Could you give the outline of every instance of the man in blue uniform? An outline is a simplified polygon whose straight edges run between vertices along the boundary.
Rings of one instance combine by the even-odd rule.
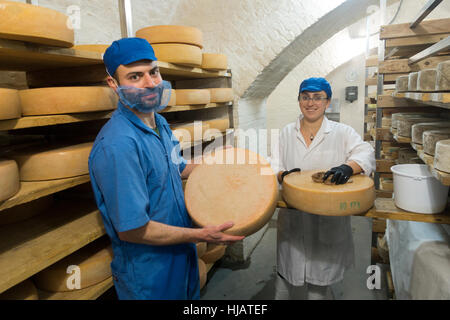
[[[229,244],[244,237],[227,235],[222,232],[232,226],[233,222],[202,228],[193,228],[185,206],[181,178],[187,178],[195,166],[181,157],[179,143],[172,133],[166,120],[156,112],[165,107],[171,84],[162,80],[152,46],[145,39],[125,38],[114,42],[106,51],[103,58],[108,74],[108,84],[119,96],[118,108],[97,136],[89,158],[89,167],[92,185],[98,207],[101,213],[107,234],[111,238],[114,256],[111,266],[115,286],[119,299],[199,299],[199,276],[195,243],[201,241],[223,244]]]

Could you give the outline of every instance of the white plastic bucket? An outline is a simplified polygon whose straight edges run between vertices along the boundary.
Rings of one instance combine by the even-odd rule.
[[[445,186],[439,181],[433,177],[427,165],[421,164],[403,164],[392,166],[394,191],[394,201],[396,206],[404,210],[417,213],[431,214],[442,212],[446,207],[448,199],[449,186]]]

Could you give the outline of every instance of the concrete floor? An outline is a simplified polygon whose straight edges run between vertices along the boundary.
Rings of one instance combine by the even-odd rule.
[[[270,222],[269,226],[248,260],[244,264],[234,265],[227,263],[226,259],[218,260],[208,274],[208,280],[201,292],[201,300],[274,300],[274,287],[276,272],[276,214]],[[387,266],[378,264],[381,270],[381,289],[369,290],[366,284],[370,274],[365,273],[371,261],[371,234],[372,226],[371,219],[363,217],[352,217],[352,228],[355,246],[355,268],[347,271],[343,281],[332,286],[332,290],[336,300],[384,300],[388,297],[385,271]]]

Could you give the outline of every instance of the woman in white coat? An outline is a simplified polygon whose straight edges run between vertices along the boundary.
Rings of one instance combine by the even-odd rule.
[[[280,184],[285,175],[299,167],[302,171],[320,169],[328,170],[325,176],[332,176],[331,181],[337,184],[346,183],[352,174],[361,174],[370,175],[375,168],[374,150],[370,144],[363,141],[358,133],[350,126],[329,120],[325,116],[325,110],[329,107],[332,93],[330,84],[323,78],[309,78],[301,83],[298,97],[301,114],[298,119],[281,130],[279,140],[272,144],[271,164],[277,175]],[[316,215],[292,209],[280,209],[278,216],[277,243],[277,274],[275,299],[322,299],[333,298],[328,286],[342,280],[345,270],[354,265],[354,248],[350,222],[350,217],[337,217]]]

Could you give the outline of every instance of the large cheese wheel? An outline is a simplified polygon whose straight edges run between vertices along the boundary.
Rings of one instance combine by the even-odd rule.
[[[30,202],[13,207],[4,211],[0,213],[0,226],[20,222],[30,218],[34,216],[39,215],[49,210],[53,203],[53,196],[46,197],[40,198]]]
[[[202,260],[207,264],[213,263],[217,261],[223,257],[225,253],[227,245],[219,245],[208,243],[208,245],[206,253],[202,256]]]
[[[210,91],[207,89],[177,89],[176,92],[177,96],[176,97],[176,105],[193,105],[206,104],[210,103],[211,98]]]
[[[203,53],[202,58],[202,63],[201,67],[204,69],[216,71],[225,70],[229,67],[228,66],[227,56],[223,54],[207,53]]]
[[[0,202],[10,198],[16,194],[19,191],[20,187],[19,171],[18,166],[16,162],[12,160],[0,160]]]
[[[417,86],[417,90],[420,91],[435,91],[436,83],[436,76],[437,74],[436,69],[426,69],[418,72]]]
[[[401,92],[409,91],[408,90],[408,84],[409,76],[399,76],[401,77],[397,77],[395,85],[396,91]]]
[[[76,50],[94,52],[103,54],[109,46],[110,45],[102,44],[86,44],[84,45],[76,45],[71,48],[72,49]]]
[[[423,132],[423,149],[425,153],[434,156],[435,152],[436,143],[441,140],[443,140],[450,139],[450,128],[444,128],[446,129],[432,130],[431,130]]]
[[[224,232],[229,234],[246,236],[256,232],[268,222],[275,210],[278,196],[278,186],[276,178],[268,162],[259,155],[248,150],[235,148],[229,148],[220,150],[211,155],[204,158],[203,163],[196,167],[190,175],[185,188],[185,200],[187,209],[195,224],[203,227],[209,225],[219,225],[229,221],[234,221],[234,226]]]
[[[75,290],[79,290],[73,284],[72,280],[76,274],[76,271],[71,270],[70,266],[78,266],[80,273],[80,289],[86,288],[104,281],[112,275],[110,265],[113,258],[113,254],[111,246],[108,242],[102,239],[92,243],[61,260],[40,272],[33,277],[34,282],[39,289],[51,292],[65,292]]]
[[[398,120],[397,121],[397,132],[398,136],[407,137],[411,137],[412,133],[412,125],[419,123],[437,122],[441,119],[437,118],[430,118],[419,116],[415,117],[408,117]]]
[[[21,114],[20,98],[19,97],[18,90],[10,89],[6,89],[0,88],[0,120],[20,118]]]
[[[342,185],[328,185],[321,183],[313,182],[312,175],[318,172],[327,170],[314,170],[312,171],[305,171],[293,173],[285,176],[282,186],[282,196],[289,206],[302,211],[320,215],[331,216],[344,216],[357,214],[365,212],[372,207],[375,199],[375,192],[374,183],[372,179],[364,175],[355,175],[351,177],[352,182],[348,182]]]
[[[180,43],[194,45],[199,47],[200,49],[203,48],[203,35],[201,30],[194,27],[185,26],[169,25],[159,25],[155,26],[152,26],[140,29],[141,30],[136,31],[136,37],[143,38],[153,45],[153,44],[170,43]],[[158,60],[160,58],[157,56]]]
[[[418,72],[411,72],[408,76],[408,91],[417,91],[417,86]]]
[[[25,149],[21,149],[11,152],[8,156],[17,161],[20,171],[20,177],[21,181],[37,181],[59,179],[73,177],[88,174],[88,159],[93,143],[89,142],[70,146],[52,145],[36,146]]]
[[[230,123],[229,122],[229,118],[227,117],[228,118],[223,118],[210,120],[206,121],[207,125],[208,125],[209,129],[215,129],[221,132],[225,132],[229,127]]]
[[[156,44],[152,45],[157,59],[163,61],[190,67],[201,67],[202,57],[201,49],[196,46],[186,44],[172,43],[166,43],[164,44]]]
[[[171,93],[169,102],[168,102],[167,106],[175,106],[176,104],[176,91],[175,89],[171,89]]]
[[[200,259],[198,259],[198,264],[200,283],[200,289],[202,289],[206,283],[207,279],[207,272],[206,265],[204,261]]]
[[[438,64],[436,70],[436,86],[435,90],[438,91],[450,91],[450,61],[445,61]]]
[[[209,100],[213,103],[220,103],[232,101],[234,97],[233,96],[233,89],[231,88],[211,88],[210,90],[209,88],[211,99]]]
[[[103,87],[89,86],[87,87],[56,87],[35,89],[21,90],[19,92],[22,108],[22,113],[24,116],[43,115],[90,112],[116,109],[118,98],[112,89],[108,87]]]
[[[391,126],[393,129],[397,129],[398,124],[398,120],[400,120],[404,118],[411,117],[423,116],[424,117],[435,117],[436,115],[432,113],[420,112],[401,112],[399,113],[393,113],[391,116]]]
[[[412,142],[418,144],[423,144],[423,132],[429,130],[437,129],[442,128],[450,128],[450,121],[447,120],[449,119],[441,119],[443,120],[437,122],[421,123],[417,123],[413,125],[411,130],[412,134]]]
[[[38,293],[37,289],[34,284],[30,279],[28,279],[24,281],[15,286],[0,294],[0,300],[38,300]]]
[[[55,10],[49,9],[41,6],[37,6],[28,4],[2,0],[0,3],[0,38],[7,39],[17,40],[35,43],[53,46],[66,47],[72,47],[74,40],[74,33],[73,28],[69,28],[70,24],[70,20],[68,16]]]
[[[204,137],[204,133],[208,130],[209,127],[207,123],[202,121],[197,121],[193,123],[183,124],[172,124],[171,129],[175,137],[181,142],[185,142],[202,141]]]
[[[200,258],[203,256],[207,249],[207,243],[205,242],[199,242],[196,244],[197,252],[197,257]]]
[[[436,143],[434,161],[434,167],[438,170],[445,172],[450,173],[450,139],[445,139],[447,140],[441,140]]]

